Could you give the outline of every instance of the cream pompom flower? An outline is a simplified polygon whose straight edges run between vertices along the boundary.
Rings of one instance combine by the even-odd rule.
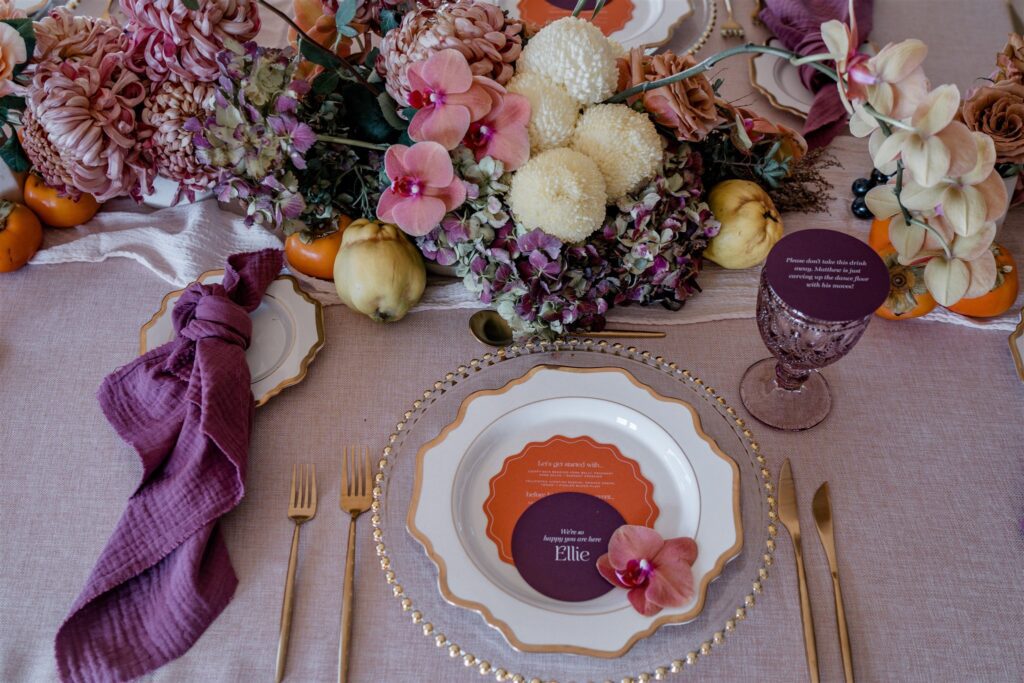
[[[605,218],[607,199],[604,178],[594,161],[587,156],[567,148],[558,148],[543,152],[532,158],[513,175],[509,197],[509,204],[517,220],[526,228],[538,228],[568,243],[580,242],[600,228]]]
[[[535,153],[563,146],[569,141],[579,117],[580,104],[563,87],[538,73],[525,72],[517,74],[507,86],[508,91],[525,96],[529,101],[532,113],[529,123],[529,135],[531,147]]]
[[[663,155],[662,140],[655,127],[647,115],[621,104],[596,105],[587,109],[577,124],[571,143],[573,149],[593,159],[605,178],[608,196],[617,199],[638,188],[657,173],[661,165]]]
[[[576,17],[564,17],[544,27],[528,43],[516,68],[541,74],[564,87],[569,94],[583,104],[590,104],[602,101],[614,93],[617,85],[618,75],[616,60],[620,50],[592,23]]]

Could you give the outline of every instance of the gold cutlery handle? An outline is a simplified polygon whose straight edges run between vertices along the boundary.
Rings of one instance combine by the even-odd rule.
[[[346,563],[344,581],[341,632],[339,644],[339,660],[338,679],[339,683],[347,683],[348,675],[350,646],[353,606],[353,585],[355,562],[356,515],[352,515],[349,528]]]
[[[837,568],[832,566],[831,570],[834,592],[837,626],[840,642],[843,662],[845,683],[854,683],[852,657],[847,624]]]
[[[724,0],[724,4],[727,12],[728,18],[732,19],[733,15],[733,10],[731,0]]]
[[[297,558],[300,530],[300,525],[295,523],[289,558],[280,623],[279,643],[276,664],[276,674],[275,681],[279,683],[283,681],[288,649],[293,609],[294,585],[297,563]]]
[[[666,332],[657,331],[623,330],[606,329],[601,331],[582,332],[580,335],[585,337],[606,338],[665,338]]]
[[[801,609],[801,613],[807,662],[810,679],[813,683],[819,683],[819,673],[812,615],[802,555],[802,545],[799,533],[791,534],[795,553]]]

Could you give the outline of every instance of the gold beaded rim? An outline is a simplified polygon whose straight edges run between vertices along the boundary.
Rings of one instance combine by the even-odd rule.
[[[754,605],[772,566],[777,532],[775,488],[766,460],[746,423],[721,395],[689,371],[648,352],[603,340],[569,338],[552,341],[530,341],[485,354],[445,374],[444,379],[436,381],[415,400],[389,436],[378,463],[374,481],[371,523],[376,552],[385,579],[404,612],[408,613],[413,624],[420,626],[424,636],[433,639],[437,647],[446,649],[450,658],[461,660],[465,667],[474,668],[483,676],[493,675],[496,681],[518,683],[545,683],[543,679],[513,672],[476,657],[440,633],[405,593],[392,566],[381,527],[385,472],[393,455],[393,446],[415,412],[431,397],[445,393],[446,387],[483,369],[520,356],[553,351],[568,350],[611,354],[628,358],[658,370],[669,376],[703,389],[718,412],[729,419],[755,456],[768,509],[767,539],[756,579],[752,583],[752,589],[725,624],[697,649],[662,666],[621,679],[621,683],[633,683],[664,679],[696,664],[699,659],[724,645],[727,635],[732,635]]]
[[[706,44],[713,33],[717,20],[717,0],[705,0],[710,9],[709,14],[709,21],[705,29],[699,38],[697,42],[684,53],[686,55],[693,55],[700,51]]]

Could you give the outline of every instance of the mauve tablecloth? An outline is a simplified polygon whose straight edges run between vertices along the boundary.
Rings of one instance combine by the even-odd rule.
[[[837,398],[833,413],[822,426],[805,434],[784,434],[753,425],[774,473],[787,455],[794,464],[801,505],[809,579],[824,681],[842,680],[829,575],[810,515],[810,499],[821,480],[831,481],[843,583],[858,681],[1020,681],[1024,676],[1024,541],[1016,521],[1024,514],[1024,386],[1014,375],[1005,334],[916,321],[897,323],[875,321],[850,356],[826,371]],[[49,681],[57,677],[51,641],[140,476],[138,460],[106,425],[93,394],[105,375],[137,354],[139,328],[155,310],[168,286],[136,263],[116,259],[106,263],[29,267],[0,280],[0,559],[0,682]],[[286,519],[289,469],[294,462],[315,461],[321,474],[321,513],[304,531],[288,681],[334,681],[346,522],[335,507],[340,446],[358,440],[378,449],[414,396],[444,372],[483,352],[465,331],[466,311],[417,313],[395,327],[383,327],[336,305],[325,310],[327,343],[302,384],[288,389],[256,413],[245,500],[222,524],[240,582],[234,600],[191,650],[150,677],[158,681],[268,681],[272,675],[291,523]],[[454,662],[403,615],[380,573],[366,517],[360,520],[352,681],[492,681]],[[1004,40],[1006,18],[1004,0],[877,0],[873,36],[880,42],[914,34],[934,45],[927,67],[935,80],[969,83]],[[775,566],[749,619],[724,648],[685,674],[707,680],[806,680],[794,566],[788,536],[780,532]],[[751,318],[672,327],[668,337],[642,346],[684,363],[739,407],[737,383],[748,364],[767,355]],[[746,64],[736,60],[727,67],[727,94],[769,111],[745,81]],[[1024,213],[1018,210],[1003,229],[1021,255]],[[866,173],[865,157],[845,157],[849,180]],[[817,226],[819,218],[788,217],[788,228]],[[467,613],[462,627],[485,628],[477,615]],[[744,23],[752,3],[737,0]]]

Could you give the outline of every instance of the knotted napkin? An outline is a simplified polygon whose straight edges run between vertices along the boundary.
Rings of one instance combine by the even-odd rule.
[[[835,19],[849,23],[849,0],[764,0],[764,7],[759,16],[769,30],[789,49],[803,56],[827,52],[820,31],[821,23]],[[800,78],[805,86],[816,95],[802,133],[811,148],[827,146],[846,127],[847,113],[838,94],[835,82],[809,65],[800,66]],[[866,40],[872,28],[873,0],[853,0],[860,41]]]
[[[230,601],[238,582],[216,522],[234,508],[243,497],[250,429],[254,406],[245,354],[253,328],[249,315],[259,304],[266,289],[280,271],[283,259],[280,250],[266,250],[229,256],[222,284],[191,284],[176,303],[172,315],[176,338],[110,374],[103,382],[97,396],[105,415],[120,437],[137,450],[143,465],[143,477],[68,617],[57,633],[55,647],[59,674],[63,681],[117,681],[135,678],[185,653]]]

